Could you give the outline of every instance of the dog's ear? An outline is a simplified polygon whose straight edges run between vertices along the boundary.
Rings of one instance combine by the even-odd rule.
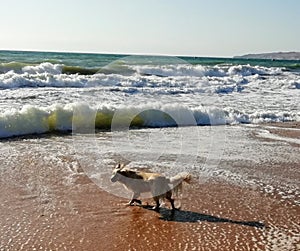
[[[119,169],[120,168],[120,164],[119,162],[116,166],[112,167],[113,171],[115,169]]]
[[[125,164],[121,163],[119,163],[113,168],[116,169],[122,170],[125,166]]]

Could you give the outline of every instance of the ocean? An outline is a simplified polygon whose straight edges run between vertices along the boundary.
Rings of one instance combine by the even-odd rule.
[[[300,94],[300,61],[281,61],[227,58],[180,57],[41,52],[0,51],[0,181],[1,187],[0,202],[0,250],[106,250],[137,249],[153,248],[180,250],[195,250],[200,248],[210,250],[299,250],[300,160],[299,148]],[[175,206],[182,205],[182,210],[170,213],[165,203],[158,214],[141,207],[124,207],[132,195],[120,184],[110,182],[112,167],[121,162],[135,169],[162,173],[169,177],[182,172],[189,172],[192,176],[191,184],[184,186],[183,195],[175,201]],[[153,202],[148,194],[141,194],[145,207]]]
[[[248,142],[242,140],[252,134],[267,139],[283,139],[264,129],[259,129],[259,125],[282,122],[300,122],[300,72],[299,61],[281,61],[226,58],[211,58],[154,56],[35,52],[0,51],[0,137],[4,140],[2,145],[3,157],[11,150],[5,140],[21,137],[26,138],[36,137],[50,149],[58,149],[58,141],[70,150],[65,150],[66,155],[75,154],[88,175],[92,179],[102,188],[111,191],[112,185],[109,181],[110,169],[106,168],[118,162],[127,162],[136,167],[149,167],[152,171],[165,172],[172,176],[181,171],[194,171],[197,176],[201,176],[203,182],[217,174],[227,175],[226,179],[244,184],[244,176],[235,173],[225,174],[219,165],[220,161],[253,160],[257,158],[268,159],[268,154],[278,159],[279,155],[274,156],[274,149],[268,147],[261,152],[257,152],[261,143],[252,139]],[[283,138],[284,142],[299,144],[299,139]],[[20,151],[17,155],[36,154],[29,149],[24,152]],[[289,150],[284,150],[297,160],[296,154]],[[44,138],[54,135],[60,139],[50,140]],[[253,154],[246,149],[253,142]]]
[[[42,52],[0,51],[0,138],[24,135],[45,133],[55,131],[68,131],[72,129],[73,114],[74,110],[87,109],[96,111],[97,115],[96,123],[96,129],[109,129],[113,118],[116,111],[127,116],[136,115],[130,126],[139,127],[169,127],[179,125],[205,125],[276,122],[299,121],[300,79],[300,61],[279,61],[225,58],[177,57],[155,56],[143,56]],[[188,121],[183,117],[187,114],[191,115]],[[175,121],[177,116],[183,119]]]

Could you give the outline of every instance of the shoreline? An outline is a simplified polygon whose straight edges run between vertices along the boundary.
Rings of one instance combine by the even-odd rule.
[[[191,185],[184,185],[181,201],[181,210],[172,213],[168,202],[161,208],[159,213],[148,209],[147,204],[154,205],[152,199],[143,199],[144,207],[132,206],[123,206],[128,200],[111,194],[101,189],[86,176],[80,166],[76,166],[76,156],[64,151],[66,141],[50,149],[48,143],[59,143],[61,138],[46,138],[6,142],[1,144],[10,144],[8,150],[0,153],[3,160],[0,178],[1,189],[0,200],[0,210],[3,217],[0,218],[0,250],[141,250],[252,250],[300,250],[300,230],[299,215],[300,205],[295,202],[300,201],[299,186],[295,184],[288,184],[287,188],[281,186],[290,179],[298,180],[300,164],[297,159],[284,162],[268,160],[255,163],[232,159],[224,160],[219,164],[225,169],[238,174],[240,169],[246,180],[251,176],[265,176],[265,179],[258,179],[256,183],[234,183],[217,176],[204,181],[195,176]],[[299,150],[299,145],[272,140],[271,144],[274,148]],[[269,139],[253,137],[261,143],[262,147],[270,146]],[[12,161],[5,162],[8,153],[13,155]],[[281,131],[290,137],[290,130],[276,129]],[[248,135],[252,135],[254,130],[246,128]],[[28,148],[34,148],[30,155],[26,152]],[[262,129],[271,125],[259,125]],[[299,124],[289,126],[299,128]],[[244,127],[240,126],[231,130]],[[48,144],[42,144],[46,140]]]
[[[292,138],[295,134],[298,139],[299,135],[298,129],[300,132],[300,122],[296,121],[288,122],[276,122],[252,124],[252,123],[229,124],[223,125],[197,125],[197,127],[224,126],[249,126],[264,128],[268,129],[271,132],[278,133],[282,130],[286,129],[286,133],[295,133],[290,135]],[[49,138],[59,136],[72,136],[73,133],[72,130],[67,130],[63,131],[57,130],[41,133],[36,133],[21,135],[17,135],[0,138],[0,142],[13,141],[24,140],[28,139],[41,138]],[[144,129],[153,129],[172,128],[176,128],[176,126],[172,126],[168,127],[143,127],[139,128],[135,127],[129,129],[135,130]],[[110,129],[100,129],[95,128],[95,133],[110,132]],[[285,135],[289,137],[288,134],[283,133],[283,137]],[[290,130],[292,132],[287,132]]]

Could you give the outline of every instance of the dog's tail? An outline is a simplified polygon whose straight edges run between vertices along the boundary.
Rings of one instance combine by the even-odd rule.
[[[190,184],[191,180],[192,180],[192,176],[188,173],[186,172],[182,172],[170,178],[170,183],[172,187],[172,191],[177,197],[182,191],[182,183],[185,182]]]
[[[184,181],[188,183],[192,182],[191,181],[191,177],[192,178],[190,174],[186,172],[182,172],[178,174],[177,175],[170,178],[170,183],[174,185],[175,185]]]

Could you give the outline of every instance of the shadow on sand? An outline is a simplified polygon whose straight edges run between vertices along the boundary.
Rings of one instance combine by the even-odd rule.
[[[203,221],[215,223],[228,223],[246,226],[260,228],[264,228],[265,224],[255,221],[237,221],[225,218],[218,217],[210,215],[198,213],[197,212],[178,210],[173,210],[165,208],[160,208],[159,211],[160,217],[158,217],[162,220],[167,221],[179,222],[190,223],[194,223]],[[152,207],[148,206],[141,206],[144,208],[149,210],[153,210]]]

